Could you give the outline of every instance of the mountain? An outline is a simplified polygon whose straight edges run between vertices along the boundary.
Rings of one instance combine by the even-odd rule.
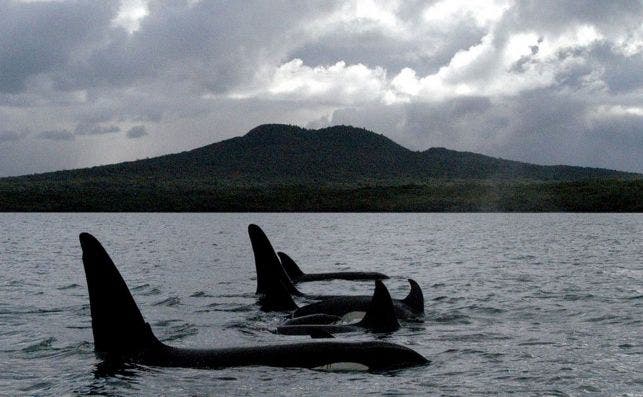
[[[244,135],[185,152],[118,164],[0,179],[0,211],[643,211],[643,180],[642,175],[603,169],[565,166],[542,166],[500,159],[473,153],[434,148],[423,151],[412,151],[383,136],[363,129],[341,126],[312,130],[286,125],[271,124],[258,126]]]
[[[243,136],[226,140],[189,151],[148,159],[83,169],[42,174],[11,179],[44,180],[64,180],[107,177],[130,178],[173,179],[177,180],[188,179],[208,180],[219,183],[241,182],[250,184],[323,183],[389,182],[393,181],[422,182],[436,178],[467,179],[566,181],[600,178],[630,178],[636,175],[605,169],[565,166],[542,166],[500,159],[469,152],[459,152],[442,148],[432,148],[422,152],[412,151],[383,136],[363,129],[346,126],[337,126],[316,130],[310,130],[288,125],[270,124],[256,127]]]

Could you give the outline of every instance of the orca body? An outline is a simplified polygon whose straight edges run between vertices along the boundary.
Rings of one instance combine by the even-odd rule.
[[[295,317],[318,313],[342,316],[349,312],[360,311],[367,312],[372,296],[309,295],[303,293],[296,288],[285,271],[268,238],[258,225],[250,224],[248,230],[254,255],[257,274],[257,294],[261,295],[259,301],[263,311],[295,311]],[[408,319],[420,317],[424,314],[424,300],[421,288],[414,280],[409,279],[411,290],[405,299],[393,299],[397,319]],[[292,299],[292,295],[321,301],[299,308]]]
[[[282,325],[277,328],[277,333],[289,335],[313,335],[323,333],[328,334],[332,334],[365,330],[378,333],[388,333],[398,330],[400,326],[395,313],[393,302],[387,289],[381,280],[375,280],[375,290],[367,311],[361,320],[352,324],[318,324],[320,323],[306,324],[301,320],[298,324]],[[312,318],[319,319],[320,314],[302,317],[298,319]]]
[[[281,324],[283,326],[306,325],[325,325],[338,323],[342,321],[344,317],[334,315],[322,314],[309,314],[311,315],[301,316],[296,318],[292,318],[288,319]]]
[[[334,280],[367,281],[371,280],[386,279],[390,278],[386,275],[378,272],[338,272],[316,273],[304,273],[293,259],[283,252],[277,252],[278,256],[285,271],[293,283],[299,283],[315,281]]]
[[[337,316],[343,316],[351,312],[366,312],[370,305],[371,297],[365,296],[336,296],[303,306],[294,310],[291,317],[296,318],[313,314],[323,314]],[[411,286],[411,291],[407,297],[401,300],[392,299],[394,311],[396,318],[406,320],[416,319],[422,317],[424,313],[423,297],[415,280],[409,279]],[[420,291],[418,296],[417,291]]]
[[[349,362],[359,364],[373,371],[379,371],[428,364],[427,360],[415,351],[396,344],[380,342],[319,342],[201,350],[171,347],[160,342],[153,333],[150,326],[146,323],[127,286],[111,259],[97,239],[86,232],[79,235],[83,255],[83,261],[88,287],[95,350],[97,355],[111,362],[134,362],[152,366],[202,368],[219,368],[241,366],[266,366],[314,368]]]

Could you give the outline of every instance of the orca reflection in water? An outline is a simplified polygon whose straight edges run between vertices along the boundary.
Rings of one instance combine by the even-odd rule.
[[[396,344],[380,342],[316,342],[248,347],[209,349],[188,349],[171,347],[159,341],[143,318],[127,286],[111,259],[97,239],[87,233],[81,233],[79,237],[83,253],[83,261],[88,287],[95,352],[108,362],[133,362],[155,366],[201,368],[216,368],[260,365],[267,366],[315,368],[340,363],[357,363],[375,371],[421,365],[429,362],[413,350]]]
[[[364,312],[368,309],[372,296],[366,296],[307,295],[298,290],[294,285],[284,270],[268,238],[258,225],[250,224],[248,230],[254,255],[257,275],[257,294],[261,295],[259,300],[262,310],[289,311],[295,310],[295,317],[311,314],[320,313],[342,316],[350,312],[360,311]],[[420,317],[424,314],[424,300],[421,288],[414,280],[409,279],[411,290],[406,298],[393,300],[396,315],[398,319],[410,319]],[[292,299],[293,295],[322,301],[298,308]]]
[[[356,323],[348,324],[337,324],[338,320],[334,321],[333,323],[319,324],[319,322],[334,318],[342,320],[337,316],[332,316],[316,314],[297,318],[287,322],[284,325],[277,327],[277,333],[289,335],[308,335],[331,334],[364,330],[379,333],[386,333],[398,330],[400,326],[395,314],[393,303],[389,293],[381,280],[376,280],[374,293],[368,309],[362,319]],[[307,318],[310,322],[306,323]]]
[[[304,273],[293,259],[283,252],[277,252],[278,255],[284,270],[293,283],[299,283],[315,281],[332,280],[340,280],[361,281],[368,280],[389,279],[387,275],[377,272],[358,272],[354,271],[342,272],[314,273]]]

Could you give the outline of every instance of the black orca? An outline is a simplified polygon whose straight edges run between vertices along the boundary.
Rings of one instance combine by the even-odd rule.
[[[304,273],[290,256],[283,252],[277,252],[278,256],[285,271],[293,283],[297,283],[327,280],[344,280],[359,281],[366,280],[389,279],[387,275],[377,272],[339,272],[317,273]]]
[[[358,311],[364,312],[368,309],[372,296],[366,296],[309,295],[303,293],[296,288],[284,270],[268,238],[259,226],[250,223],[248,230],[254,255],[257,275],[257,294],[261,295],[259,302],[263,310],[288,311],[295,310],[295,317],[311,314],[320,313],[342,316],[349,312]],[[424,300],[421,288],[414,280],[409,279],[411,290],[405,299],[393,299],[393,302],[397,318],[402,319],[416,318],[422,316],[424,312]],[[323,301],[304,306],[298,309],[291,296],[296,296]]]
[[[312,314],[308,315],[294,318],[290,318],[286,320],[281,324],[282,326],[295,325],[312,325],[316,324],[321,325],[325,325],[337,323],[342,321],[344,317],[334,315],[322,314]]]
[[[336,296],[303,306],[298,308],[292,313],[292,317],[295,318],[312,314],[323,314],[341,316],[351,312],[366,312],[370,306],[371,297],[367,296]],[[412,288],[406,298],[400,300],[392,299],[396,318],[404,320],[415,319],[422,317],[424,313],[424,299],[419,285],[413,279],[407,279]]]
[[[87,233],[81,233],[79,237],[83,253],[83,262],[88,286],[94,343],[94,348],[98,356],[109,362],[132,362],[155,366],[201,368],[218,368],[242,366],[267,366],[317,368],[340,363],[356,363],[372,371],[379,371],[427,364],[428,360],[413,350],[396,344],[381,342],[315,342],[247,347],[212,349],[190,349],[171,347],[159,341],[152,332],[150,325],[146,323],[126,284],[111,259],[97,239]]]
[[[364,330],[379,333],[388,333],[398,330],[400,326],[395,314],[393,303],[389,293],[381,280],[376,280],[374,293],[368,309],[362,319],[358,322],[351,324],[305,324],[301,319],[299,324],[293,324],[293,320],[288,324],[277,327],[277,334],[296,335],[313,335],[321,331],[331,334]],[[320,315],[312,315],[311,320],[318,321]],[[299,319],[310,318],[311,316],[297,318]]]

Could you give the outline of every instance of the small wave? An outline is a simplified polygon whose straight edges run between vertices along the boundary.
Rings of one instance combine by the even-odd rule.
[[[51,337],[43,340],[37,343],[33,344],[21,349],[22,352],[27,353],[32,353],[51,349],[52,345],[56,340],[55,338]]]
[[[182,339],[189,336],[198,334],[198,330],[195,325],[187,323],[182,324],[169,327],[169,333],[164,338],[165,341],[174,341]]]
[[[163,327],[169,326],[172,324],[177,323],[182,321],[180,320],[174,319],[170,319],[168,320],[164,320],[156,321],[154,324],[154,326]]]
[[[503,313],[504,311],[503,309],[495,308],[494,307],[482,306],[474,304],[474,305],[467,306],[466,309],[472,310],[484,313],[490,314],[494,314]]]
[[[21,310],[0,310],[0,314],[4,315],[7,314],[21,314],[19,315],[28,314],[40,314],[57,313],[62,312],[66,310],[65,308],[56,308],[52,309],[36,309],[20,311]]]
[[[225,312],[240,313],[252,311],[256,309],[256,305],[254,304],[246,305],[232,304],[212,303],[206,306],[211,310],[207,311],[216,311]]]
[[[590,318],[584,321],[587,322],[603,322],[614,323],[623,321],[618,316],[611,314],[606,314],[606,315],[595,317]]]
[[[56,288],[59,290],[65,290],[72,289],[80,287],[80,285],[75,283],[71,283],[73,284],[69,284],[61,287]]]
[[[173,307],[181,304],[181,302],[180,298],[173,296],[160,301],[153,304],[153,306],[164,306]]]
[[[434,322],[450,324],[471,324],[470,317],[461,313],[453,312],[455,313],[444,313],[436,314],[430,317],[429,320]]]
[[[50,382],[44,381],[41,381],[20,389],[22,392],[31,393],[38,391],[45,391],[49,389],[50,389],[53,384]]]
[[[544,341],[526,341],[528,342],[524,342],[518,343],[518,346],[539,346],[554,345],[555,343],[556,342]]]
[[[454,353],[473,354],[484,354],[485,352],[481,350],[473,349],[457,349],[453,348],[455,349],[449,349],[444,351],[444,353]]]
[[[134,292],[135,292],[139,291],[144,290],[149,287],[150,287],[150,284],[146,283],[144,284],[138,285],[131,288],[129,289]]]
[[[563,300],[572,301],[585,300],[589,300],[595,297],[595,295],[591,294],[567,294],[563,296]]]
[[[213,296],[203,291],[197,291],[190,295],[190,297],[195,297],[193,298],[200,297],[213,297]]]

